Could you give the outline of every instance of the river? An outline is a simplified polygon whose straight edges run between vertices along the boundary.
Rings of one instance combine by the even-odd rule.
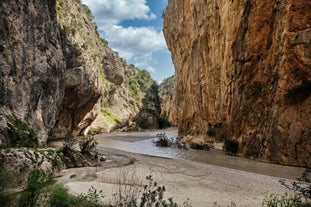
[[[177,128],[169,128],[164,130],[158,130],[142,132],[121,132],[96,135],[97,140],[99,141],[99,145],[108,148],[146,155],[178,159],[187,160],[224,167],[260,174],[282,178],[291,179],[295,179],[301,176],[305,169],[304,168],[280,165],[255,161],[250,159],[234,156],[226,155],[222,150],[214,150],[212,149],[208,151],[198,150],[189,150],[165,147],[158,147],[154,144],[154,140],[158,138],[155,136],[159,133],[165,133],[167,137],[177,138]]]

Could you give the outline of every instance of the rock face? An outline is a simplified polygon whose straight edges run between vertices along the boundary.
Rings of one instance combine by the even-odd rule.
[[[166,117],[170,123],[174,126],[178,125],[177,124],[177,117],[175,103],[173,99],[174,98],[173,93],[174,95],[174,90],[175,76],[170,76],[172,77],[167,78],[164,80],[162,82],[159,86],[159,96],[161,100],[161,116]]]
[[[73,0],[61,1],[57,4],[55,0],[45,1],[34,0],[30,1],[11,1],[5,0],[0,3],[0,74],[0,96],[1,120],[5,119],[6,112],[28,122],[36,131],[42,143],[50,137],[61,137],[80,134],[95,117],[96,113],[91,112],[100,95],[100,86],[98,65],[101,65],[101,58],[97,57],[92,45],[100,44],[94,25],[88,15],[79,2]],[[1,133],[5,130],[5,125],[2,125]],[[81,23],[81,27],[77,27]]]
[[[230,138],[239,142],[239,155],[254,158],[260,160],[292,165],[311,167],[311,66],[311,2],[306,0],[271,1],[265,0],[196,1],[190,0],[170,0],[164,18],[164,33],[168,46],[172,53],[176,72],[175,103],[177,107],[177,117],[180,135],[212,135],[219,139]]]
[[[117,129],[121,129],[126,131],[131,130],[137,130],[140,128],[158,128],[158,119],[160,111],[157,83],[153,80],[148,72],[137,68],[133,65],[128,65],[124,59],[120,58],[117,54],[107,47],[106,46],[103,56],[103,66],[105,78],[104,82],[102,99],[101,104],[101,113],[90,127],[90,131],[94,133],[105,132],[109,132]]]

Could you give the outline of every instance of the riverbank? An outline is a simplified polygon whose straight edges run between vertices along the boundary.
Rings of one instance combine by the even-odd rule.
[[[166,187],[166,197],[173,197],[175,201],[181,204],[189,198],[192,207],[204,207],[212,206],[216,203],[221,206],[228,206],[233,202],[238,206],[262,206],[263,198],[271,193],[284,194],[287,189],[279,183],[279,179],[295,179],[301,175],[304,169],[267,163],[263,163],[239,157],[227,156],[224,152],[217,150],[204,151],[192,150],[183,150],[171,148],[161,148],[157,147],[152,143],[158,133],[163,131],[150,131],[148,132],[138,132],[105,134],[97,135],[96,137],[99,143],[97,148],[101,153],[106,154],[108,159],[101,166],[95,167],[69,169],[62,171],[59,181],[65,184],[73,194],[86,193],[92,186],[97,189],[102,191],[105,196],[103,200],[110,203],[113,199],[113,193],[117,191],[121,177],[136,177],[127,181],[131,187],[140,186],[146,183],[145,177],[151,175],[157,183]],[[164,132],[170,137],[178,133],[174,128]]]
[[[222,167],[195,162],[185,160],[181,160],[143,155],[126,152],[122,152],[118,150],[100,147],[99,150],[105,150],[105,152],[121,154],[136,159],[132,164],[123,166],[122,168],[118,167],[108,168],[103,167],[91,168],[83,168],[69,169],[62,172],[64,176],[60,179],[70,190],[74,194],[86,193],[91,186],[99,190],[102,190],[105,196],[104,201],[108,202],[112,200],[113,191],[117,191],[120,173],[125,172],[134,173],[140,179],[135,183],[130,183],[141,185],[141,182],[145,176],[150,175],[161,185],[165,186],[167,191],[166,193],[167,197],[173,197],[176,202],[182,203],[189,198],[190,202],[193,207],[213,206],[216,201],[219,206],[226,206],[233,202],[238,206],[261,206],[262,202],[266,195],[273,193],[277,193],[282,194],[286,192],[286,188],[279,183],[280,178],[253,173]],[[62,179],[65,175],[67,179]]]

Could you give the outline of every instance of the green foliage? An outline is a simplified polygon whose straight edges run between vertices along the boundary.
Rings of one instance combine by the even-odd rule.
[[[64,10],[60,3],[60,0],[57,0],[56,3],[56,10],[58,14],[63,15],[64,11]]]
[[[83,9],[86,13],[90,20],[93,20],[94,18],[94,16],[93,16],[91,11],[87,5],[83,4],[82,3],[82,7]]]
[[[77,142],[78,141],[73,138],[67,138],[69,137],[65,138],[65,142],[63,144],[62,149],[61,147],[60,152],[62,152],[63,153],[65,157],[73,155],[72,154],[74,150],[75,152],[74,146]]]
[[[67,207],[74,206],[78,205],[79,201],[80,200],[76,197],[68,193],[68,189],[63,186],[59,185],[55,187],[54,188],[52,191],[48,202],[50,207]]]
[[[80,140],[79,143],[80,149],[82,154],[88,154],[97,153],[96,147],[98,144],[98,143],[93,135],[89,135],[85,138]]]
[[[43,170],[39,169],[41,170],[36,170],[32,171],[28,178],[27,183],[27,185],[24,191],[22,192],[20,200],[20,207],[31,207],[36,206],[39,196],[44,192],[43,189],[49,185],[51,185],[53,180],[51,175],[46,174]]]
[[[100,198],[101,198],[105,197],[102,194],[102,190],[99,190],[95,189],[92,185],[90,189],[89,189],[87,194],[80,194],[78,198],[79,198],[80,201],[85,201],[89,203],[98,204],[100,203]]]
[[[8,206],[12,199],[11,195],[10,195],[4,191],[8,188],[11,187],[12,187],[13,179],[13,174],[7,170],[4,166],[4,164],[0,164],[0,204],[2,204],[4,206]]]
[[[311,169],[306,169],[305,171],[299,179],[298,177],[298,181],[290,181],[280,180],[280,183],[284,186],[290,190],[294,192],[295,193],[291,195],[285,194],[286,195],[281,195],[271,194],[265,198],[262,205],[264,206],[271,207],[311,207],[311,182],[310,177]]]
[[[154,142],[157,145],[155,146],[164,147],[168,147],[173,145],[174,143],[174,142],[173,138],[168,138],[165,133],[161,133],[157,134],[158,139]]]
[[[9,128],[8,130],[10,137],[10,141],[9,145],[15,147],[30,147],[35,148],[39,146],[37,135],[34,129],[31,127],[25,122],[15,117],[11,116],[7,116]]]
[[[166,114],[162,115],[158,118],[158,120],[159,128],[162,129],[169,127],[171,127],[171,123],[170,123]]]
[[[164,199],[164,194],[166,190],[165,186],[158,186],[157,182],[154,181],[151,175],[145,177],[148,182],[148,184],[144,186],[141,199],[140,207],[150,207],[154,206],[169,207],[178,207],[178,205],[177,203],[173,201],[173,198],[170,198],[167,200]]]
[[[70,195],[67,188],[61,185],[56,185],[53,189],[49,198],[48,203],[50,207],[100,207],[105,205],[100,204],[99,199],[101,196],[101,191],[99,191],[92,187],[89,190],[87,194],[81,194],[78,196]]]
[[[150,73],[145,70],[141,70],[137,68],[132,64],[128,66],[129,69],[134,70],[135,70],[135,75],[131,76],[127,79],[125,81],[126,84],[128,85],[130,93],[131,96],[137,99],[143,95],[143,93],[146,93],[149,89],[155,82],[154,81],[151,77]]]
[[[121,124],[121,122],[120,118],[115,115],[111,113],[107,110],[106,109],[102,109],[101,111],[102,115],[110,120],[119,124]]]
[[[270,195],[264,199],[263,204],[263,206],[270,207],[309,207],[311,206],[310,202],[309,204],[304,201],[302,197],[296,194],[294,195],[287,195],[289,194],[281,195],[272,194]]]
[[[224,150],[227,154],[232,155],[236,155],[236,154],[238,150],[239,143],[237,141],[228,139],[225,139],[223,149],[224,147]]]

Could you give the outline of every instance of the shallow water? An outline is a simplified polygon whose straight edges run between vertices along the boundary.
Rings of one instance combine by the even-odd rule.
[[[226,155],[223,151],[217,150],[204,151],[198,150],[188,150],[173,148],[168,148],[158,147],[152,142],[155,140],[158,133],[165,132],[167,137],[177,137],[177,128],[169,128],[171,129],[142,132],[115,133],[95,135],[99,142],[99,146],[109,148],[147,155],[179,159],[187,160],[229,168],[250,172],[266,175],[289,179],[297,179],[303,172],[305,168],[292,167],[260,162],[240,157]]]

